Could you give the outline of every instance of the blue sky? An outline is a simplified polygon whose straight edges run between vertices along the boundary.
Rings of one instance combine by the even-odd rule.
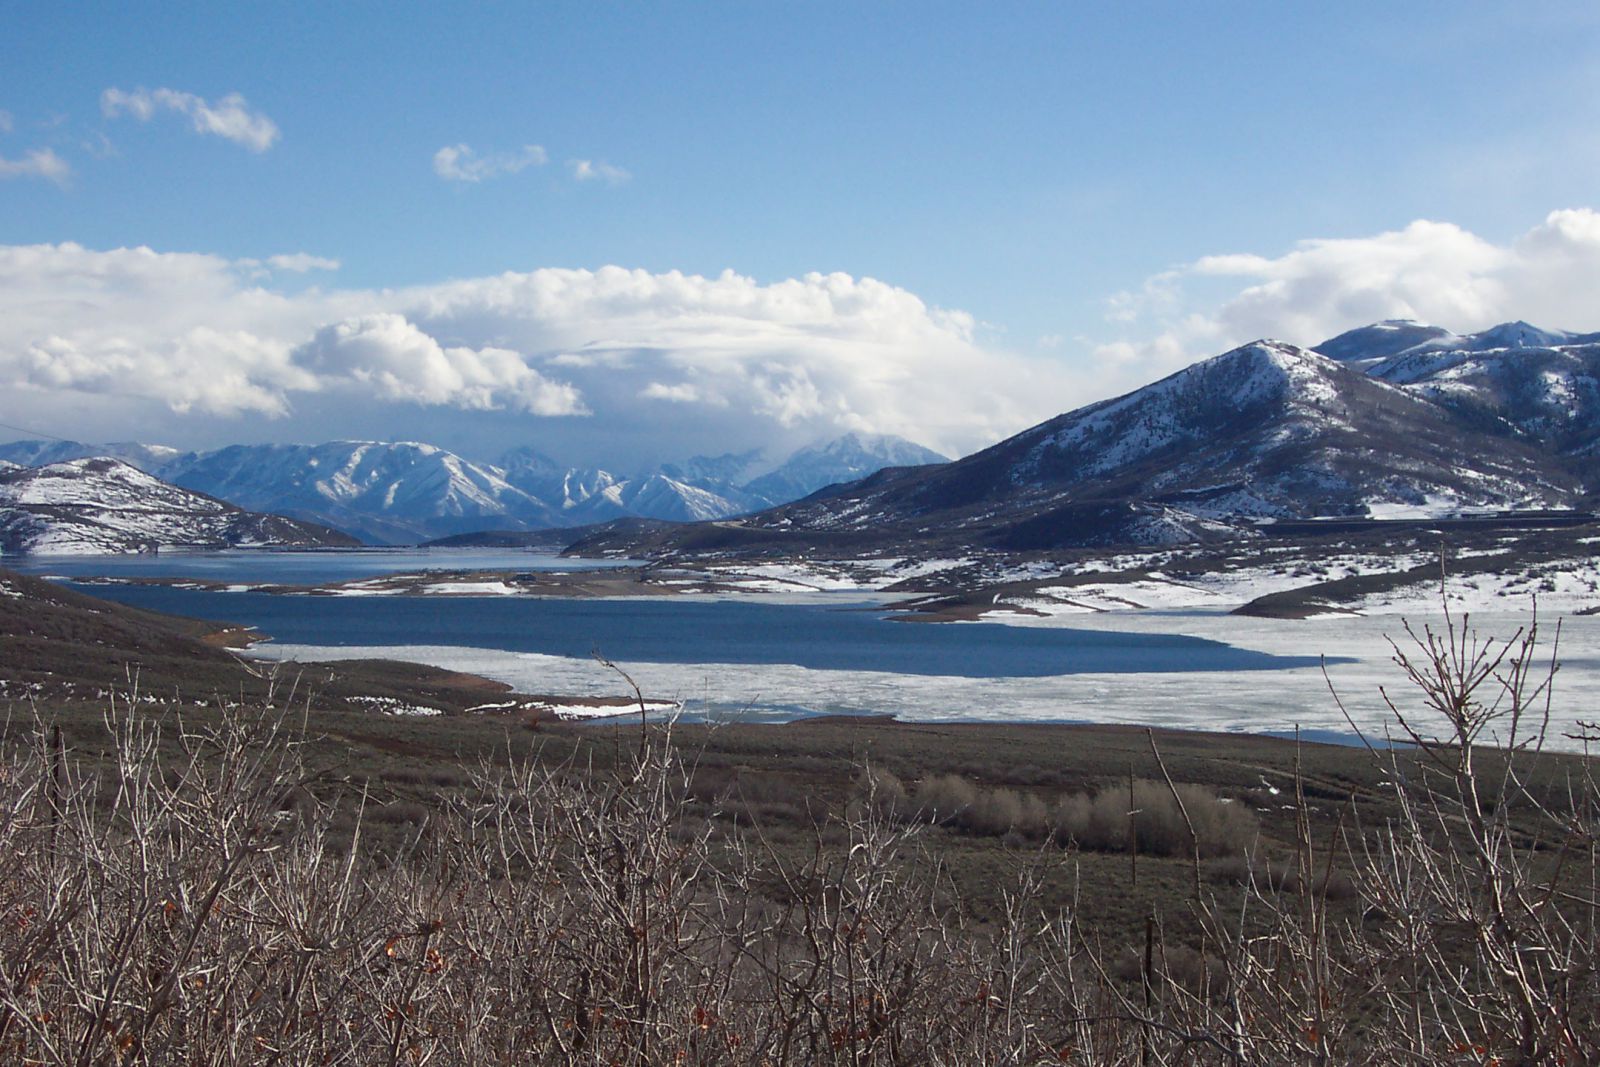
[[[15,255],[0,267],[25,326],[0,327],[1,419],[73,437],[98,428],[195,446],[237,440],[431,434],[480,454],[529,440],[572,460],[637,463],[704,450],[790,445],[842,429],[883,429],[960,452],[1266,331],[1305,345],[1378,314],[1410,314],[1468,330],[1504,314],[1568,328],[1600,328],[1584,297],[1600,144],[1600,10],[1586,4],[703,4],[129,6],[52,4],[10,9],[0,41],[0,246],[58,246],[50,260]],[[141,359],[235,384],[197,392],[173,382],[137,385]],[[609,267],[640,273],[631,281],[559,274],[497,294],[494,277]],[[93,258],[136,247],[208,258],[181,264]],[[870,293],[804,283],[812,273],[884,284]],[[657,282],[675,272],[708,281],[690,294]],[[311,270],[251,266],[294,254]]]

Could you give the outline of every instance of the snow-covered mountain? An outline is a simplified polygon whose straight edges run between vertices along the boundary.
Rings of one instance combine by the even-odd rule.
[[[567,467],[527,446],[506,452],[499,460],[497,466],[507,482],[558,512],[568,512],[617,483],[618,479],[607,471],[593,468]]]
[[[949,458],[898,436],[858,433],[850,433],[831,441],[801,449],[789,457],[781,466],[741,486],[747,497],[765,507],[800,499],[830,485],[855,481],[890,467],[910,467],[949,463]]]
[[[1476,333],[1461,335],[1444,328],[1407,319],[1387,320],[1350,330],[1315,346],[1313,350],[1336,360],[1369,366],[1379,361],[1406,355],[1461,353],[1482,353],[1512,349],[1543,349],[1600,342],[1600,333],[1582,334],[1541,329],[1522,321],[1503,323]]]
[[[669,477],[661,472],[646,476],[614,483],[571,510],[567,515],[576,525],[605,522],[624,517],[644,517],[679,522],[688,522],[718,519],[746,512],[749,508],[716,493]]]
[[[728,473],[736,467],[733,456],[710,459],[698,456],[680,465],[664,465],[653,472],[633,478],[618,477],[604,470],[589,468],[566,468],[531,448],[520,448],[502,456],[499,465],[509,483],[543,501],[557,512],[559,525],[581,525],[628,517],[642,517],[681,522],[720,518],[752,510],[754,506],[728,482]]]
[[[189,455],[167,446],[128,442],[93,444],[63,440],[28,440],[0,444],[0,459],[24,467],[35,467],[78,459],[104,457],[119,459],[148,473],[157,473]]]
[[[197,548],[354,545],[353,539],[332,530],[271,515],[253,513],[215,499],[168,484],[118,459],[88,458],[0,471],[0,548],[6,553],[104,554],[153,551],[165,547]]]
[[[1240,532],[1258,520],[1334,516],[1426,515],[1462,509],[1568,507],[1580,498],[1581,479],[1541,441],[1499,425],[1487,429],[1415,384],[1400,385],[1363,373],[1363,364],[1383,365],[1373,353],[1393,347],[1389,329],[1376,329],[1371,350],[1348,345],[1341,359],[1274,341],[1255,342],[1189,367],[1132,393],[1061,415],[974,455],[943,466],[889,472],[744,520],[749,528],[843,532],[876,530],[899,537],[955,536],[1017,549],[1074,544],[1187,540]],[[1421,345],[1433,344],[1437,336],[1423,327]]]
[[[524,530],[638,517],[687,521],[736,517],[778,501],[779,505],[718,528],[717,543],[734,543],[741,528],[765,544],[799,530],[886,541],[935,537],[1016,548],[1233,536],[1273,518],[1429,516],[1472,509],[1581,507],[1600,495],[1593,459],[1600,450],[1600,335],[1545,330],[1517,321],[1468,335],[1409,320],[1389,320],[1345,332],[1309,350],[1266,339],[1211,358],[1134,392],[1061,415],[956,463],[897,438],[852,435],[799,451],[776,465],[757,452],[695,458],[629,477],[563,466],[529,447],[513,451],[496,465],[475,463],[427,444],[348,442],[317,446],[239,446],[201,455],[177,455],[153,446],[116,446],[174,481],[253,508],[283,512],[354,530],[372,541],[406,541],[470,530]],[[89,451],[92,446],[27,442],[0,447],[0,461],[29,462],[53,449]]]
[[[32,466],[67,458],[113,456],[173,483],[254,510],[286,515],[342,529],[373,543],[408,543],[482,530],[521,531],[603,522],[625,517],[688,521],[723,518],[796,498],[834,481],[849,480],[891,463],[923,462],[943,458],[899,438],[854,435],[799,452],[775,468],[759,451],[691,459],[626,478],[601,469],[566,467],[529,446],[511,450],[495,464],[477,462],[424,443],[346,441],[312,445],[236,445],[205,453],[184,453],[162,446],[129,443],[98,445],[59,441],[22,441],[0,446],[0,461]]]
[[[1446,329],[1406,319],[1382,321],[1347,331],[1314,347],[1313,351],[1342,362],[1360,363],[1388,357],[1429,342],[1455,336]]]
[[[1600,451],[1600,334],[1545,330],[1520,321],[1502,324],[1474,334],[1459,335],[1434,327],[1425,327],[1434,335],[1405,348],[1376,344],[1361,347],[1360,329],[1325,344],[1347,341],[1344,349],[1374,378],[1400,386],[1449,410],[1460,423],[1488,434],[1532,443],[1562,458],[1593,493],[1600,485],[1590,465],[1580,459]]]
[[[1546,348],[1567,345],[1589,343],[1600,340],[1600,335],[1544,330],[1519,320],[1500,324],[1480,332],[1466,335],[1449,334],[1431,339],[1416,346],[1416,350],[1479,352],[1513,349]]]
[[[749,511],[766,504],[747,493],[745,487],[754,479],[772,470],[774,466],[763,450],[756,449],[740,453],[728,453],[717,456],[695,456],[680,462],[661,464],[654,472],[677,482],[712,492],[728,500],[740,511]]]
[[[601,469],[565,467],[529,446],[513,450],[499,458],[498,469],[508,483],[542,501],[556,513],[559,525],[584,525],[631,517],[683,522],[723,519],[798,499],[832,483],[852,481],[887,467],[946,462],[946,457],[892,435],[848,434],[834,440],[803,448],[776,465],[760,450],[705,456],[664,464],[637,476],[619,476]]]
[[[330,525],[377,543],[409,542],[488,528],[530,529],[560,524],[548,505],[509,483],[498,468],[475,464],[436,446],[412,442],[388,443],[349,441],[314,445],[237,445],[197,456],[162,471],[173,483],[250,507]]]

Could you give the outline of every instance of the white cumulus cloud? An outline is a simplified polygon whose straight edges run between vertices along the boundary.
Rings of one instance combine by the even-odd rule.
[[[357,391],[376,395],[380,399],[488,411],[506,406],[533,414],[547,416],[588,414],[576,389],[569,384],[548,380],[514,351],[492,347],[445,346],[397,313],[378,313],[350,319],[324,327],[297,354],[299,362],[318,376],[355,385]]]
[[[1591,281],[1600,275],[1600,213],[1581,208],[1554,212],[1512,240],[1492,241],[1451,223],[1424,221],[1368,237],[1308,239],[1275,256],[1254,251],[1202,257],[1117,298],[1115,340],[1096,349],[1097,361],[1074,364],[1063,350],[1024,355],[987,344],[971,314],[929,305],[911,291],[879,280],[834,272],[763,282],[728,270],[716,276],[608,267],[592,270],[547,268],[395,289],[276,287],[281,272],[333,268],[334,261],[302,252],[249,260],[136,248],[98,251],[74,245],[0,246],[0,417],[65,436],[104,437],[114,423],[141,437],[174,440],[203,421],[214,439],[251,439],[253,420],[277,419],[278,435],[314,441],[344,434],[357,416],[365,433],[404,437],[426,434],[471,433],[574,458],[609,459],[622,451],[643,465],[710,449],[789,446],[850,430],[899,434],[949,454],[965,453],[1035,422],[1262,335],[1308,345],[1377,318],[1410,317],[1465,331],[1516,318],[1555,328],[1600,329]],[[22,417],[57,413],[49,426]]]
[[[278,140],[280,132],[276,124],[262,112],[250,109],[246,99],[238,93],[231,93],[212,103],[197,95],[168,88],[146,89],[142,87],[131,91],[108,87],[101,95],[101,111],[109,118],[127,115],[146,123],[160,112],[169,111],[186,116],[195,132],[224,138],[257,153],[264,152]]]
[[[597,414],[633,416],[666,427],[661,403],[639,410],[637,401],[670,399],[650,383],[689,382],[699,401],[676,389],[685,432],[717,429],[731,442],[789,430],[814,436],[854,429],[899,434],[950,453],[978,447],[1084,398],[1060,367],[980,345],[970,314],[930,307],[910,291],[876,280],[841,274],[815,274],[764,284],[728,270],[717,277],[605,267],[595,271],[545,269],[397,292],[410,318],[435,336],[490,337],[519,351],[542,352],[580,387]]]
[[[436,175],[444,180],[473,183],[503,175],[517,173],[529,167],[544,165],[549,159],[544,147],[537,145],[525,145],[517,152],[480,155],[467,144],[463,143],[440,148],[433,156],[433,168]]]
[[[20,159],[9,159],[0,155],[0,178],[27,177],[40,178],[64,185],[71,174],[71,166],[50,148],[28,150]]]
[[[1517,318],[1550,328],[1593,330],[1600,326],[1600,310],[1594,302],[1593,278],[1600,277],[1600,213],[1586,207],[1555,211],[1516,239],[1498,244],[1450,222],[1417,220],[1402,228],[1363,237],[1305,239],[1283,254],[1233,253],[1205,256],[1183,267],[1153,276],[1137,291],[1116,294],[1108,304],[1108,318],[1131,335],[1097,350],[1124,380],[1137,384],[1159,373],[1260,337],[1273,337],[1309,347],[1352,327],[1390,318],[1412,318],[1465,333]]]
[[[289,393],[317,388],[314,377],[293,365],[291,338],[295,332],[309,333],[321,313],[265,291],[242,286],[233,264],[220,257],[195,254],[159,254],[145,248],[91,251],[74,244],[0,247],[0,392],[7,392],[14,404],[32,408],[46,395],[62,398],[97,396],[120,402],[154,401],[171,410],[234,416],[248,412],[272,416],[287,414]]]

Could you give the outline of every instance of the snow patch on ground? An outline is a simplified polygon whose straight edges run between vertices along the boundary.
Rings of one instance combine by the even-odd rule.
[[[716,580],[749,591],[779,592],[800,589],[825,592],[863,592],[878,591],[902,581],[930,576],[974,564],[972,559],[944,559],[912,560],[897,557],[893,558],[858,560],[802,560],[711,568],[710,576]]]
[[[524,591],[503,581],[467,581],[463,582],[440,582],[427,585],[422,588],[424,592],[431,595],[508,596],[519,595]]]
[[[1369,517],[1379,520],[1388,520],[1447,517],[1463,510],[1459,501],[1453,497],[1440,494],[1428,494],[1421,503],[1413,503],[1373,501],[1366,505]]]
[[[1156,569],[1148,578],[1124,582],[1114,581],[1039,587],[1028,594],[1003,596],[996,601],[997,606],[1023,609],[1022,615],[997,610],[984,620],[1021,625],[1036,624],[1040,617],[1068,616],[1091,612],[1120,612],[1201,608],[1231,610],[1268,594],[1292,590],[1327,581],[1407,569],[1428,562],[1423,554],[1388,556],[1346,553],[1323,557],[1312,563],[1297,557],[1193,575],[1170,575]],[[1080,565],[1075,573],[1086,574],[1149,566],[1157,561],[1151,558],[1118,557],[1113,566]],[[1362,610],[1378,610],[1378,605],[1368,605]]]
[[[441,709],[420,705],[409,704],[397,698],[377,696],[352,696],[349,700],[373,711],[392,715],[422,717],[435,717],[443,714]]]
[[[539,702],[531,705],[553,713],[558,719],[569,720],[622,717],[639,713],[638,705],[571,703]],[[645,704],[647,715],[660,715],[675,712],[682,706],[678,701],[647,700]]]

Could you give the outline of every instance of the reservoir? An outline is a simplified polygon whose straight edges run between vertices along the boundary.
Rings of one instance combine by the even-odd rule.
[[[1380,742],[1396,728],[1384,692],[1424,722],[1428,717],[1392,662],[1395,647],[1411,647],[1398,615],[1349,615],[1302,620],[1252,618],[1211,609],[1114,611],[1053,618],[929,624],[892,621],[883,595],[848,590],[796,598],[766,595],[575,599],[501,595],[341,596],[249,592],[249,584],[315,584],[421,571],[591,570],[592,563],[525,552],[392,551],[194,553],[141,557],[33,558],[26,570],[55,578],[196,578],[239,587],[231,591],[138,584],[75,584],[82,592],[147,609],[256,627],[272,637],[251,654],[300,664],[339,658],[386,658],[481,674],[531,694],[612,698],[628,695],[625,684],[593,658],[597,652],[627,670],[651,699],[679,701],[689,716],[778,722],[818,714],[891,715],[910,721],[1098,722],[1194,729],[1352,738],[1352,724]],[[1573,725],[1600,704],[1600,616],[1563,619],[1550,746],[1574,748]],[[1529,621],[1524,613],[1474,613],[1472,628],[1505,640]],[[1547,625],[1540,655],[1550,656],[1554,626]]]
[[[280,643],[328,648],[423,645],[484,649],[589,660],[596,653],[620,663],[787,664],[810,669],[974,678],[1024,678],[1086,673],[1132,674],[1293,669],[1317,665],[1317,657],[1274,654],[1182,634],[1060,628],[1021,628],[991,623],[921,624],[887,620],[882,604],[843,597],[839,603],[772,603],[743,598],[576,599],[509,596],[404,596],[356,597],[227,592],[145,585],[83,585],[80,591],[147,610],[254,626]]]

